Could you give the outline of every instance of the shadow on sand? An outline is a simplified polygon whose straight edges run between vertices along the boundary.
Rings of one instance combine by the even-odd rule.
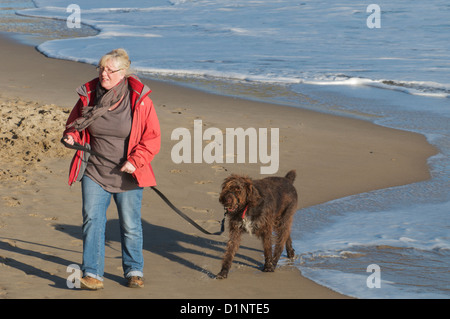
[[[211,258],[217,260],[217,268],[219,271],[220,263],[226,244],[226,238],[222,237],[223,241],[184,233],[170,228],[151,224],[142,219],[144,238],[143,249],[161,256],[186,267],[201,272],[211,278],[215,278],[215,274],[189,260],[189,254]],[[0,256],[0,262],[8,266],[21,270],[27,274],[36,276],[53,281],[50,286],[67,289],[66,279],[13,258],[5,257]],[[0,241],[0,250],[8,251],[50,261],[66,267],[79,262],[40,252],[39,249],[25,249],[12,245],[5,241]],[[105,241],[106,246],[112,248],[112,243],[116,242],[120,243],[120,236],[119,223],[118,219],[111,219],[107,221]],[[262,262],[246,256],[245,250],[250,251],[263,251],[241,245],[240,250],[244,252],[235,256],[241,260],[235,262],[254,268],[258,268],[262,267]],[[77,225],[57,224],[53,228],[77,239],[82,239],[81,226]],[[46,247],[65,251],[73,253],[74,252],[81,254],[82,252],[64,248],[63,244],[58,247],[20,239],[0,237],[0,239],[5,239],[35,245],[38,247]],[[105,278],[122,283],[124,283],[124,279],[118,275],[105,273]],[[187,256],[182,258],[180,255]]]

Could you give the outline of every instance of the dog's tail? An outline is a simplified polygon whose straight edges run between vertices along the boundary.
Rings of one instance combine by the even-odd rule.
[[[292,183],[293,183],[296,177],[296,171],[294,170],[292,170],[288,172],[285,177],[286,178]]]

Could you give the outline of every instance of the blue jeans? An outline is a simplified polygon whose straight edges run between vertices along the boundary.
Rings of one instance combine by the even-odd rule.
[[[82,228],[83,238],[83,259],[82,270],[85,276],[89,276],[103,281],[105,252],[105,242],[106,212],[113,197],[117,207],[119,218],[121,238],[122,258],[122,265],[125,277],[136,276],[143,277],[143,268],[144,264],[143,253],[143,236],[141,218],[141,207],[143,192],[143,188],[139,188],[121,193],[111,193],[106,191],[99,185],[87,176],[82,177],[83,224]]]

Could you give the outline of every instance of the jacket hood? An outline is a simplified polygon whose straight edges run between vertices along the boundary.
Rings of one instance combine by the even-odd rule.
[[[134,106],[138,106],[142,100],[152,92],[150,88],[146,85],[135,75],[131,75],[128,77],[128,81],[129,87],[133,94],[132,95],[132,105]]]

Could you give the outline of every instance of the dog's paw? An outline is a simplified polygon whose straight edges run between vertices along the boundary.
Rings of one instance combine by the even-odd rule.
[[[216,275],[216,279],[226,279],[228,275],[228,272],[222,271],[220,273]]]
[[[292,248],[292,250],[287,250],[287,257],[290,259],[294,259],[295,257],[295,252]]]
[[[271,264],[269,265],[264,265],[263,272],[273,272],[275,271],[275,267]]]

